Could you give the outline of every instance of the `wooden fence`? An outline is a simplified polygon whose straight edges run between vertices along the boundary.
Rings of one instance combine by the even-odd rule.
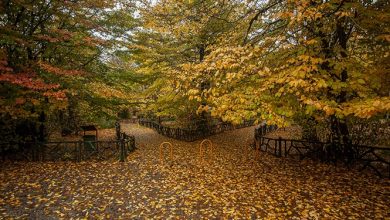
[[[254,122],[253,120],[248,121],[244,121],[241,125],[235,125],[228,123],[222,123],[210,126],[205,129],[193,129],[173,128],[165,126],[153,121],[146,119],[141,119],[138,120],[140,125],[154,129],[156,132],[164,136],[179,140],[191,142],[196,140],[203,139],[206,137],[227,131],[252,126]]]
[[[125,161],[128,153],[133,151],[135,148],[135,138],[124,133],[121,133],[121,139],[104,141],[62,141],[46,142],[42,143],[38,142],[16,142],[0,143],[0,158],[4,160],[45,161],[77,161],[77,162],[89,160],[99,161],[108,160],[114,160]]]
[[[332,162],[337,163],[338,161],[342,161],[349,166],[352,165],[358,168],[360,171],[370,169],[378,175],[382,177],[390,177],[390,148],[386,147],[379,147],[359,145],[353,145],[348,148],[339,144],[314,141],[300,140],[277,138],[270,138],[263,136],[268,133],[277,130],[277,126],[271,126],[263,125],[255,129],[255,143],[256,149],[267,152],[279,157],[290,157],[300,159],[308,158],[319,159],[322,161]],[[351,149],[352,153],[350,157],[345,158],[343,155],[347,155],[344,149]]]

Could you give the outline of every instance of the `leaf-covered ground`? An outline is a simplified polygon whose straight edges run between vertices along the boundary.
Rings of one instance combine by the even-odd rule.
[[[0,176],[0,218],[56,219],[60,218],[121,219],[223,219],[344,219],[348,216],[352,219],[390,219],[390,181],[327,165],[305,161],[300,163],[263,154],[256,156],[246,145],[253,132],[253,128],[247,128],[224,133],[210,138],[215,146],[214,155],[201,163],[199,157],[199,142],[187,143],[164,138],[150,129],[127,125],[124,130],[135,135],[139,149],[130,155],[126,163],[93,162],[71,163],[7,163],[1,165]],[[166,151],[166,161],[162,167],[159,162],[158,145],[163,141],[171,141],[174,145],[174,160],[170,161]]]

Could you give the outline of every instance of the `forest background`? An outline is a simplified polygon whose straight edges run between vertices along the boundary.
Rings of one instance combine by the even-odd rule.
[[[61,131],[67,133],[77,132],[81,124],[95,123],[103,127],[112,127],[116,120],[136,114],[147,118],[174,121],[173,127],[204,127],[222,121],[238,124],[251,119],[281,126],[298,125],[302,130],[302,139],[329,141],[345,144],[364,140],[376,145],[389,145],[388,140],[378,138],[381,131],[389,125],[388,115],[390,108],[390,60],[389,56],[390,28],[390,3],[385,0],[370,1],[320,0],[212,0],[161,0],[157,1],[109,0],[74,0],[64,1],[42,0],[4,0],[0,7],[0,141],[44,138],[52,132]]]

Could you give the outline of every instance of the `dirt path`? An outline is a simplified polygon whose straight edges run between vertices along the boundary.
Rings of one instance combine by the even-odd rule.
[[[202,164],[199,158],[199,141],[188,143],[165,138],[150,129],[127,124],[122,126],[125,132],[135,135],[138,146],[138,150],[131,154],[126,163],[91,162],[75,163],[19,163],[5,164],[0,171],[0,217],[44,218],[75,218],[88,217],[92,219],[98,218],[129,219],[221,219],[225,217],[232,219],[304,219],[324,218],[331,219],[344,219],[348,216],[355,218],[380,218],[390,217],[390,204],[389,181],[372,176],[363,176],[357,173],[339,168],[307,161],[298,163],[263,154],[256,157],[247,147],[245,143],[253,134],[253,127],[223,133],[209,138],[215,145],[214,155]],[[174,146],[174,161],[168,160],[163,165],[159,164],[158,145],[164,141],[170,141]]]

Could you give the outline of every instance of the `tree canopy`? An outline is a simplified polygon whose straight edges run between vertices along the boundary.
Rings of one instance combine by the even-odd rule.
[[[1,94],[0,99],[2,120],[24,118],[36,118],[39,112],[44,111],[46,114],[69,107],[71,103],[77,103],[77,111],[81,111],[85,105],[84,113],[100,113],[108,115],[117,114],[109,111],[115,106],[128,103],[128,96],[124,95],[127,82],[121,84],[117,82],[124,73],[118,72],[113,73],[114,60],[119,57],[118,51],[130,42],[129,32],[136,26],[136,21],[133,16],[135,3],[125,0],[89,1],[18,1],[8,0],[1,3],[0,30],[0,88]],[[93,108],[104,109],[104,111],[94,111]],[[69,102],[72,98],[76,101]]]
[[[390,4],[384,0],[371,1],[367,0],[325,0],[270,0],[266,1],[252,0],[217,1],[199,0],[184,1],[172,0],[146,1],[115,0],[97,1],[7,1],[3,2],[1,8],[1,53],[0,72],[2,113],[18,117],[36,113],[39,108],[52,109],[65,107],[69,99],[76,99],[85,113],[113,115],[120,109],[135,106],[156,116],[169,116],[186,122],[205,114],[224,121],[239,123],[246,119],[266,120],[284,126],[301,120],[328,124],[336,141],[348,142],[348,122],[357,118],[365,119],[382,116],[390,111],[389,88],[389,20]]]

